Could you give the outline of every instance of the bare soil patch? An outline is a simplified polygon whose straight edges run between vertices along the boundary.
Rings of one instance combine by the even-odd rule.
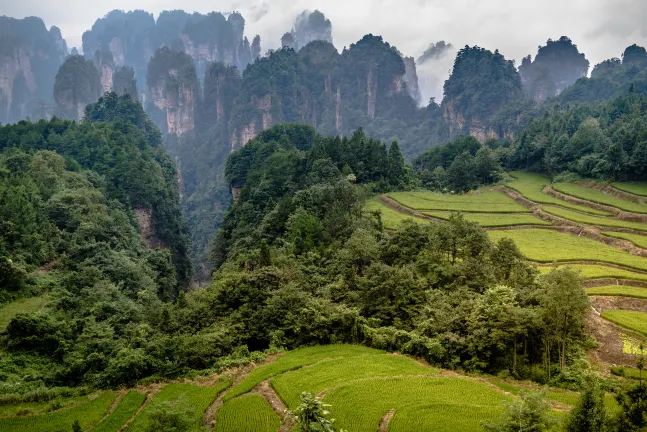
[[[606,310],[629,310],[643,312],[647,312],[647,299],[642,299],[629,297],[611,296],[590,296],[591,303],[598,313],[601,313]]]
[[[603,319],[595,312],[591,310],[587,317],[585,325],[587,332],[593,336],[599,345],[597,349],[591,351],[591,355],[598,361],[607,365],[615,366],[617,365],[634,366],[635,362],[635,356],[623,353],[623,341],[620,335],[627,332],[614,324]]]
[[[279,415],[281,426],[279,430],[281,432],[288,432],[292,430],[296,424],[296,420],[288,408],[278,396],[272,387],[269,380],[265,380],[253,389],[252,393],[256,393],[263,397],[270,405],[275,412]]]
[[[377,432],[387,432],[389,424],[395,413],[395,409],[391,409],[385,414],[381,420],[377,430]]]

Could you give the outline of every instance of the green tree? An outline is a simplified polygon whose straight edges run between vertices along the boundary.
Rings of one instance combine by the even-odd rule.
[[[590,307],[590,303],[586,293],[582,290],[580,278],[578,274],[567,269],[560,269],[552,271],[541,278],[542,293],[540,299],[540,303],[543,309],[543,321],[546,328],[547,347],[548,355],[550,355],[551,338],[557,341],[560,368],[564,368],[566,364],[566,353],[569,340],[582,335],[585,317]]]
[[[83,432],[83,428],[80,426],[78,418],[77,420],[75,420],[72,426],[72,432]]]
[[[545,400],[543,393],[526,393],[522,392],[519,398],[506,406],[506,410],[499,422],[494,422],[482,423],[483,427],[488,431],[493,432],[541,432],[549,430],[556,421],[549,414],[551,407],[550,403]]]
[[[406,176],[406,170],[404,158],[401,153],[399,145],[397,141],[393,141],[389,149],[388,158],[388,174],[389,182],[395,189],[400,188],[405,185],[407,181]]]
[[[446,175],[447,187],[456,192],[466,192],[473,189],[477,186],[477,179],[475,169],[474,157],[468,152],[464,152],[456,157],[447,170]]]
[[[589,381],[581,394],[577,404],[570,413],[566,422],[566,432],[607,432],[611,430],[610,425],[610,419],[604,401],[604,393],[600,388],[598,381]]]
[[[329,412],[325,409],[330,406],[325,404],[318,398],[307,392],[302,392],[300,396],[300,404],[295,411],[296,417],[300,427],[303,432],[333,432],[337,431],[333,424],[335,419],[329,419]],[[342,429],[338,432],[344,432]]]

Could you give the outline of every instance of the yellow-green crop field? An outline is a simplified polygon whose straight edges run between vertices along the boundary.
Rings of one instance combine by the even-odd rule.
[[[636,195],[643,196],[647,197],[647,183],[633,182],[624,182],[622,183],[613,183],[612,186],[616,189]]]
[[[331,404],[330,411],[340,427],[353,432],[375,432],[383,416],[391,409],[395,409],[395,413],[389,425],[389,431],[402,432],[426,431],[453,432],[482,430],[480,422],[497,418],[502,411],[502,404],[511,400],[511,398],[484,383],[465,378],[447,377],[400,377],[396,378],[378,378],[370,380],[351,382],[327,392],[323,402]]]
[[[584,264],[557,264],[559,265],[547,266],[543,266],[539,267],[540,273],[545,274],[556,268],[563,268],[567,267],[573,271],[578,272],[583,279],[596,279],[609,278],[631,280],[647,280],[647,274],[639,273],[627,270],[602,265]]]
[[[619,285],[615,285],[611,286],[607,286],[590,288],[585,289],[588,295],[611,296],[617,296],[639,298],[647,298],[647,288],[635,287]]]
[[[299,396],[301,391],[307,391],[313,394],[335,387],[350,381],[370,378],[409,375],[432,375],[438,371],[413,361],[406,357],[389,354],[382,354],[378,356],[369,356],[333,359],[319,362],[309,367],[287,372],[271,381],[272,386],[290,409],[295,409],[299,403]]]
[[[523,230],[499,231],[488,231],[490,238],[495,242],[502,238],[507,237],[515,241],[523,255],[530,260],[538,262],[553,262],[586,261],[610,263],[647,271],[647,259],[629,254],[597,241],[583,237],[579,237],[547,229],[521,229]]]
[[[550,225],[550,223],[530,214],[518,213],[462,213],[464,218],[469,221],[478,223],[483,227],[500,227],[524,225]],[[437,211],[425,211],[424,214],[440,219],[447,220],[453,212]]]
[[[7,326],[13,317],[19,313],[36,312],[44,308],[49,300],[47,296],[38,296],[35,297],[20,299],[6,304],[0,307],[0,331],[3,331]]]
[[[285,372],[318,362],[327,359],[332,359],[346,357],[367,356],[382,355],[383,351],[365,347],[349,345],[327,345],[320,347],[310,347],[298,349],[285,354],[269,364],[256,368],[242,381],[225,394],[223,398],[226,401],[234,397],[241,395],[250,391],[257,385],[263,381]]]
[[[601,313],[602,317],[620,326],[644,335],[647,335],[647,313],[637,311],[625,310],[606,310]]]
[[[172,403],[176,409],[188,411],[192,420],[192,426],[191,431],[200,431],[201,424],[203,415],[219,394],[231,385],[231,381],[223,381],[215,386],[199,386],[192,384],[173,383],[167,385],[157,394],[153,398],[141,413],[128,427],[125,431],[132,432],[142,432],[148,430],[151,420],[151,416],[157,408],[162,407],[164,402]]]
[[[92,399],[88,398],[83,402],[71,408],[33,416],[0,418],[0,430],[10,432],[32,432],[36,431],[41,432],[50,432],[71,431],[73,423],[78,420],[81,427],[86,430],[95,425],[103,418],[118,395],[113,392],[105,392]]]
[[[627,221],[613,218],[614,217],[602,217],[579,213],[579,212],[557,207],[547,207],[543,207],[543,210],[553,215],[579,223],[595,226],[606,227],[613,227],[633,229],[634,230],[647,232],[647,224],[638,222]]]
[[[610,213],[580,205],[574,204],[568,202],[544,193],[543,188],[551,183],[550,177],[539,174],[520,172],[513,172],[509,174],[516,180],[505,184],[510,188],[516,191],[529,200],[541,204],[551,204],[560,206],[583,212],[605,216],[610,215]]]
[[[276,432],[280,426],[280,420],[278,416],[264,398],[256,394],[250,394],[235,398],[227,402],[218,410],[216,418],[215,432]]]
[[[627,240],[635,244],[636,246],[647,249],[647,236],[636,234],[620,232],[603,232],[604,235],[615,238]]]
[[[93,432],[111,432],[118,431],[125,425],[127,421],[133,417],[144,402],[146,398],[146,395],[133,390],[126,394],[112,413],[106,418],[100,422],[97,426],[92,429]]]
[[[381,212],[382,222],[385,228],[393,230],[397,228],[400,223],[406,220],[411,220],[420,223],[429,223],[428,220],[420,218],[400,212],[388,206],[377,198],[372,199],[367,201],[364,207],[366,210],[375,211],[377,210]]]
[[[429,192],[399,192],[389,193],[388,196],[395,201],[404,206],[416,210],[429,210],[472,212],[481,213],[485,212],[490,213],[529,213],[529,209],[516,202],[501,192],[485,189],[481,189],[474,192],[462,195],[452,195],[440,194]]]
[[[608,195],[601,191],[572,183],[556,183],[552,185],[554,189],[565,194],[596,203],[610,206],[630,212],[641,213],[647,213],[647,205],[644,205],[610,195]]]

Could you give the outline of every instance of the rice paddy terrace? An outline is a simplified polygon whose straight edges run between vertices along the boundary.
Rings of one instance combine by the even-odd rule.
[[[592,301],[593,307],[588,326],[602,347],[594,354],[604,367],[620,364],[629,366],[635,364],[636,347],[647,337],[647,184],[635,183],[553,183],[547,176],[522,172],[513,172],[513,180],[501,186],[486,188],[463,195],[444,195],[427,192],[404,192],[390,193],[373,199],[366,206],[372,210],[381,210],[385,229],[395,229],[401,221],[408,219],[421,223],[446,220],[452,212],[461,212],[467,220],[477,222],[487,230],[493,242],[505,237],[513,239],[526,258],[537,263],[542,274],[554,268],[567,266],[581,274],[584,286]]]
[[[108,391],[64,400],[64,407],[48,412],[46,403],[36,403],[0,408],[0,431],[53,431],[70,430],[74,420],[78,420],[85,431],[123,431],[130,432],[148,430],[152,415],[159,406],[168,403],[187,411],[192,421],[191,430],[225,432],[269,432],[298,430],[294,420],[285,410],[294,410],[298,406],[300,392],[307,391],[322,397],[339,427],[355,432],[393,431],[397,432],[440,431],[481,431],[481,421],[498,418],[503,410],[502,405],[518,396],[521,390],[535,389],[530,383],[509,382],[496,378],[471,377],[436,369],[407,357],[360,346],[341,345],[304,348],[270,357],[265,363],[230,376],[214,377],[199,383],[172,383],[115,392]],[[562,416],[577,403],[578,393],[554,389],[544,389],[556,417]],[[613,410],[617,407],[610,394],[605,401]],[[25,415],[27,409],[34,414]]]
[[[222,432],[297,431],[294,419],[286,413],[298,406],[300,392],[307,391],[320,396],[328,404],[338,426],[352,432],[377,431],[408,432],[429,430],[468,431],[481,430],[481,421],[498,418],[502,411],[502,404],[516,397],[531,384],[462,375],[433,368],[407,357],[359,346],[334,345],[301,349],[271,357],[261,365],[193,382],[178,382],[145,386],[127,390],[101,392],[59,400],[54,408],[50,402],[35,402],[0,406],[0,431],[53,431],[70,430],[73,421],[78,419],[83,430],[100,432],[117,431],[147,431],[156,408],[169,403],[186,411],[192,420],[191,430]],[[512,238],[528,260],[536,262],[541,274],[563,265],[579,272],[593,305],[587,325],[601,346],[592,355],[593,363],[631,378],[640,344],[647,338],[647,184],[554,184],[545,176],[526,173],[512,173],[514,180],[502,186],[487,188],[464,195],[443,195],[426,192],[396,192],[374,198],[367,203],[367,210],[380,210],[385,229],[396,229],[400,222],[409,219],[419,223],[442,222],[454,212],[461,212],[467,220],[478,222],[495,241],[504,237]],[[556,416],[563,416],[576,402],[579,394],[555,389],[544,389]],[[17,310],[38,310],[48,302],[44,296],[27,305],[9,304],[0,309],[0,328],[4,327]],[[610,407],[616,406],[610,395],[606,400]]]

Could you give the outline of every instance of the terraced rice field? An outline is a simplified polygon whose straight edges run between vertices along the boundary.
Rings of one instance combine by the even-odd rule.
[[[585,289],[588,295],[611,296],[617,296],[639,298],[647,298],[647,288],[626,286],[620,285],[615,285],[611,286],[607,286],[590,288]]]
[[[554,189],[565,194],[596,203],[611,206],[625,211],[637,213],[647,213],[647,205],[644,205],[610,195],[598,190],[572,183],[556,183],[552,185]]]
[[[506,184],[506,186],[518,192],[529,200],[539,204],[551,204],[583,212],[604,216],[610,215],[610,213],[580,205],[574,204],[568,202],[544,193],[543,188],[551,183],[550,177],[539,174],[520,172],[513,172],[509,174],[516,179]]]
[[[620,232],[601,232],[605,235],[611,237],[627,240],[631,242],[637,246],[642,248],[647,249],[647,236],[636,234]]]
[[[388,206],[377,198],[372,199],[367,201],[364,208],[370,211],[374,211],[379,210],[381,213],[382,223],[385,228],[393,230],[397,228],[400,223],[406,220],[411,220],[420,223],[429,223],[428,220],[402,213]]]
[[[545,229],[525,229],[521,230],[499,231],[488,231],[490,238],[495,242],[505,237],[511,238],[517,245],[524,256],[529,260],[546,263],[551,262],[585,261],[610,263],[641,270],[647,270],[647,259],[635,256],[594,240]]]
[[[71,408],[39,415],[22,417],[14,417],[0,418],[0,430],[14,432],[31,432],[35,431],[42,432],[53,432],[68,431],[72,429],[72,425],[76,419],[84,430],[85,430],[98,423],[106,414],[118,395],[113,392],[104,392],[91,400],[88,398],[83,402]]]
[[[636,195],[647,197],[647,183],[631,182],[625,182],[621,183],[613,183],[612,186],[616,189]]]
[[[601,265],[575,264],[559,264],[552,266],[543,266],[539,267],[540,273],[547,273],[556,268],[562,268],[567,267],[572,270],[579,273],[583,279],[596,279],[609,278],[629,280],[634,280],[647,281],[647,274],[639,273],[627,270]]]
[[[255,394],[251,394],[236,398],[226,403],[218,410],[216,420],[215,432],[276,432],[280,426],[280,420],[278,416],[262,396]]]
[[[512,399],[484,383],[465,378],[445,377],[402,377],[377,379],[349,383],[327,392],[323,401],[332,405],[330,409],[339,426],[352,432],[375,432],[383,416],[391,409],[395,409],[395,413],[389,425],[389,431],[399,432],[430,431],[450,432],[482,430],[480,423],[497,417],[502,411],[502,404]]]
[[[369,356],[379,355],[383,354],[383,351],[360,346],[338,345],[329,345],[321,347],[308,347],[295,350],[283,356],[268,364],[255,369],[242,381],[224,395],[223,400],[226,401],[234,397],[241,395],[250,391],[260,383],[265,380],[285,372],[292,370],[327,359],[332,359],[346,357]]]
[[[11,319],[19,313],[36,312],[43,309],[45,307],[49,300],[47,296],[38,296],[29,298],[21,299],[8,303],[0,307],[0,332],[5,330]]]
[[[542,208],[545,212],[571,221],[592,226],[625,228],[634,230],[647,232],[647,224],[638,222],[627,221],[613,218],[614,217],[605,217],[595,216],[557,207],[546,206]]]
[[[224,381],[217,385],[211,387],[176,383],[166,385],[159,393],[155,395],[151,401],[136,419],[130,424],[126,430],[128,432],[142,432],[148,430],[151,420],[151,416],[155,411],[166,403],[172,403],[175,408],[186,411],[190,416],[192,420],[192,426],[191,431],[200,431],[203,414],[221,392],[231,385],[231,381]]]
[[[307,391],[316,394],[324,390],[336,387],[352,380],[359,380],[368,378],[410,375],[433,375],[438,371],[413,361],[406,357],[389,354],[382,354],[378,356],[369,356],[344,358],[322,361],[311,366],[284,373],[271,381],[272,386],[290,409],[295,409],[299,403],[299,396],[301,391]]]
[[[119,431],[126,423],[130,419],[135,415],[146,399],[146,395],[133,390],[125,395],[113,412],[96,426],[92,428],[92,432],[110,432]]]
[[[486,189],[482,189],[475,192],[463,195],[447,195],[428,192],[397,192],[387,194],[391,199],[406,207],[417,210],[426,210],[453,211],[483,213],[529,213],[529,209],[516,202],[503,193]]]
[[[501,227],[525,225],[550,225],[550,223],[530,214],[516,213],[463,213],[463,216],[467,221],[479,223],[483,227]],[[453,212],[434,211],[425,211],[424,214],[435,218],[446,220],[448,219]]]
[[[628,310],[604,310],[601,315],[604,318],[620,326],[644,335],[647,335],[647,313]]]

